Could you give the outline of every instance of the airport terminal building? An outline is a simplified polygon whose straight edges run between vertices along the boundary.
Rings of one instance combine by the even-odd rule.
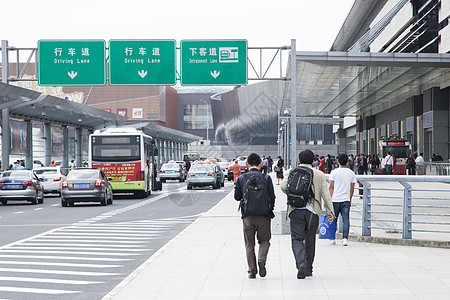
[[[356,153],[380,153],[380,141],[392,138],[405,139],[411,143],[411,153],[424,153],[425,162],[431,159],[433,153],[440,153],[446,162],[450,155],[449,106],[450,95],[449,91],[450,81],[449,56],[445,54],[450,51],[450,27],[448,21],[450,14],[450,0],[384,0],[380,1],[355,1],[330,51],[345,52],[356,55],[363,52],[371,52],[373,64],[364,66],[349,66],[336,77],[341,83],[340,94],[350,94],[343,102],[355,101],[356,105],[340,111],[344,113],[355,114],[356,122],[355,126],[343,127],[339,130],[338,135],[346,146],[342,150],[352,150]],[[376,65],[377,53],[382,53],[381,59],[392,63]],[[406,62],[395,64],[403,59],[410,61]],[[353,72],[353,77],[346,77]]]

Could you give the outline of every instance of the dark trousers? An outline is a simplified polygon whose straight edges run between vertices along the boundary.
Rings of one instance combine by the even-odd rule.
[[[291,240],[293,253],[296,261],[296,266],[298,270],[302,264],[306,265],[308,271],[312,271],[312,265],[314,261],[315,252],[316,234],[319,223],[319,217],[306,209],[296,209],[290,213]]]
[[[269,217],[259,216],[248,216],[243,218],[243,228],[244,238],[248,267],[248,271],[257,271],[257,264],[255,252],[255,233],[259,244],[258,259],[262,259],[265,263],[266,262],[269,249],[270,245],[271,233],[271,220]]]

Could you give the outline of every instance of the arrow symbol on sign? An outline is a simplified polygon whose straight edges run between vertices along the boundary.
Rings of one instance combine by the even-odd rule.
[[[77,76],[77,72],[71,71],[69,72],[68,73],[69,77],[72,79],[73,79]]]
[[[143,78],[147,75],[147,71],[141,70],[142,71],[138,71],[139,77],[140,75],[142,79]]]
[[[215,79],[220,75],[220,71],[213,70],[215,71],[213,72],[211,71],[210,73],[213,77]]]

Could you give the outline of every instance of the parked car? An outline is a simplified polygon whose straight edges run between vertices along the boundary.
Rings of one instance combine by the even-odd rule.
[[[179,182],[184,182],[185,180],[184,172],[183,172],[182,168],[179,164],[174,161],[170,161],[170,162],[163,164],[158,173],[161,182],[166,182],[166,180],[179,180]]]
[[[38,178],[32,171],[28,170],[9,170],[1,173],[0,178],[0,200],[2,205],[6,205],[9,200],[25,200],[31,202],[31,204],[44,203],[44,195],[43,188]]]
[[[224,187],[224,179],[225,177],[223,172],[221,168],[218,164],[216,164],[212,166],[214,166],[217,179],[217,183],[216,188],[219,188]]]
[[[83,169],[78,169],[70,171],[67,177],[67,179],[62,182],[61,201],[61,205],[64,207],[72,205],[76,202],[98,202],[102,205],[113,204],[113,194],[111,185],[103,172],[97,169],[89,169],[85,168]]]
[[[33,173],[41,180],[41,184],[43,185],[44,193],[57,193],[61,197],[61,184],[67,177],[61,173],[61,167],[41,167],[33,169]]]
[[[211,186],[216,189],[221,187],[221,181],[220,177],[219,172],[222,173],[219,167],[215,165],[205,163],[203,164],[196,164],[192,166],[188,173],[187,182],[187,189],[190,190],[194,187],[199,186]],[[223,175],[222,178],[223,180]]]
[[[178,163],[182,168],[183,173],[184,177],[185,180],[187,176],[187,172],[186,163],[185,161],[176,161],[176,163]]]

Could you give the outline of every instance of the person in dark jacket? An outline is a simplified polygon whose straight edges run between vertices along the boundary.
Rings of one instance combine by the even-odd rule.
[[[246,215],[241,208],[241,212],[243,224],[244,240],[245,244],[249,278],[255,278],[259,267],[259,274],[262,278],[266,276],[266,264],[268,251],[270,246],[271,232],[271,219],[274,218],[273,210],[275,203],[275,196],[273,184],[270,176],[266,174],[264,178],[267,184],[268,194],[272,209],[267,216]],[[243,199],[246,182],[252,175],[260,173],[261,158],[257,153],[251,153],[247,159],[247,163],[249,170],[248,174],[239,175],[235,184],[234,195],[235,200],[240,201]],[[256,261],[255,248],[255,233],[259,244],[258,261]]]

